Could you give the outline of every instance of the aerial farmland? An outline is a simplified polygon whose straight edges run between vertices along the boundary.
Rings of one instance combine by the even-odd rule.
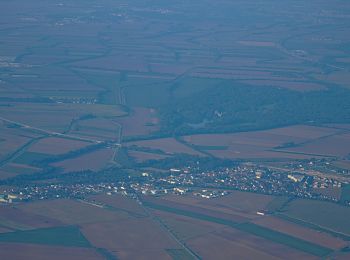
[[[138,0],[73,0],[13,0],[0,2],[0,259],[288,259],[348,259],[350,255],[350,109],[350,4],[344,0],[275,1],[209,0],[174,1]]]

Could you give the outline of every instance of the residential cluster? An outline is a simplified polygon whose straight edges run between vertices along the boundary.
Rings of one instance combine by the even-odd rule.
[[[71,184],[67,183],[43,185],[29,185],[19,188],[12,188],[5,191],[0,197],[0,202],[5,203],[10,203],[17,200],[26,201],[65,198],[75,198],[80,199],[90,195],[103,193],[109,195],[117,193],[136,198],[139,194],[155,196],[160,196],[166,194],[175,194],[179,195],[192,194],[206,199],[210,199],[227,195],[230,191],[235,190],[246,191],[279,196],[284,196],[341,202],[349,206],[349,202],[341,201],[339,194],[342,187],[348,183],[337,180],[331,177],[303,174],[299,168],[307,168],[302,165],[290,165],[282,171],[275,167],[256,165],[252,163],[243,163],[229,168],[221,168],[213,170],[200,171],[200,166],[195,168],[187,167],[169,169],[167,173],[147,172],[142,172],[138,178],[131,178],[127,181],[115,181],[92,184]],[[306,164],[310,167],[314,164]]]

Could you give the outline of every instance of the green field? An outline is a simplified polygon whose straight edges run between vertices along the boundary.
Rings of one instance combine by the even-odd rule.
[[[37,244],[54,245],[69,246],[76,247],[90,247],[89,241],[87,240],[76,226],[66,226],[62,227],[46,228],[32,230],[11,232],[9,233],[4,233],[0,234],[0,242],[25,243]]]

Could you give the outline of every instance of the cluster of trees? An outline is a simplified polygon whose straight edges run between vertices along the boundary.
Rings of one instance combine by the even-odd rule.
[[[256,87],[240,85],[234,85],[235,83],[226,83],[220,86],[210,89],[185,99],[176,100],[160,108],[161,128],[161,133],[180,135],[186,134],[220,132],[228,132],[247,131],[271,128],[295,124],[302,124],[339,123],[350,122],[350,90],[338,87],[331,87],[326,90],[304,92],[300,92],[270,87]]]
[[[99,143],[91,145],[75,150],[73,150],[67,153],[55,155],[53,155],[47,158],[40,160],[34,162],[35,165],[40,166],[47,165],[51,163],[62,161],[68,159],[76,158],[84,154],[90,153],[97,150],[102,148],[106,146],[106,143],[104,142],[100,142],[102,143]]]
[[[61,169],[55,168],[48,168],[38,173],[27,175],[20,175],[4,180],[0,180],[0,185],[7,185],[19,187],[35,185],[36,186],[52,184],[94,184],[104,182],[118,181],[122,180],[125,181],[129,180],[127,173],[121,169],[114,168],[112,169],[107,169],[99,172],[95,172],[90,170],[86,170],[77,172],[63,173]]]

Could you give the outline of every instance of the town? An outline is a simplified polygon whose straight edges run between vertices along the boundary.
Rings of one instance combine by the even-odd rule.
[[[82,199],[89,195],[103,193],[109,195],[116,193],[135,198],[140,194],[158,196],[171,193],[180,195],[191,194],[204,198],[209,199],[227,195],[233,190],[252,192],[271,195],[331,201],[337,203],[350,206],[350,201],[342,199],[340,195],[342,188],[346,187],[349,183],[344,175],[328,175],[314,169],[319,164],[324,162],[311,162],[301,163],[283,168],[264,165],[258,165],[251,163],[241,163],[235,166],[202,171],[199,167],[192,167],[172,168],[167,171],[162,173],[154,172],[143,172],[136,178],[130,176],[125,180],[82,183],[67,183],[37,184],[21,186],[17,188],[10,188],[3,191],[2,199],[0,202],[10,203],[18,201],[27,201],[64,198],[71,198]]]

